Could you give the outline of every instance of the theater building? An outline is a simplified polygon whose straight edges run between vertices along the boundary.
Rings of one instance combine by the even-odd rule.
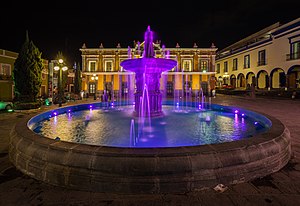
[[[132,47],[128,46],[123,49],[119,43],[115,48],[105,48],[101,42],[99,48],[88,48],[85,44],[80,48],[82,59],[82,88],[87,96],[96,96],[98,99],[103,94],[104,90],[111,93],[115,96],[122,96],[135,91],[135,82],[134,73],[126,71],[119,64],[124,60],[131,58],[142,58],[144,42],[140,42],[136,41]],[[161,91],[167,96],[172,97],[176,91],[183,91],[189,94],[195,94],[202,89],[206,93],[215,88],[215,59],[217,48],[213,45],[209,48],[200,48],[195,44],[190,48],[181,48],[178,43],[175,48],[166,48],[157,41],[153,44],[156,58],[166,58],[165,54],[168,53],[168,58],[176,60],[179,64],[170,71],[163,73],[161,77],[160,86]]]

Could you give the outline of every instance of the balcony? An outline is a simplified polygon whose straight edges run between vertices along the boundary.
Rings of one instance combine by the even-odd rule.
[[[12,76],[10,75],[0,74],[0,80],[12,80]]]
[[[300,59],[300,52],[296,52],[298,53],[291,53],[286,55],[286,60],[288,61],[293,60]]]
[[[249,69],[250,67],[250,65],[248,64],[244,64],[243,67],[245,69]]]
[[[261,60],[257,62],[257,66],[263,66],[267,64],[265,59],[264,59],[262,60]]]

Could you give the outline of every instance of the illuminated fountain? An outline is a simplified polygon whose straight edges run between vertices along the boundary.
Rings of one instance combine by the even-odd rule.
[[[178,63],[174,60],[161,58],[155,58],[155,54],[153,46],[153,33],[150,29],[149,25],[147,29],[144,36],[144,50],[142,58],[125,60],[121,62],[121,66],[126,70],[130,71],[135,72],[136,85],[135,102],[135,113],[140,116],[142,112],[152,117],[157,116],[163,115],[162,108],[162,95],[160,91],[160,80],[162,72],[168,71],[175,67]]]
[[[291,156],[291,146],[289,130],[278,119],[241,108],[218,105],[205,106],[203,91],[199,90],[202,98],[190,104],[183,105],[178,99],[162,105],[162,95],[159,89],[159,81],[162,72],[170,70],[176,65],[176,61],[162,58],[155,58],[153,46],[153,37],[152,32],[148,26],[145,36],[144,52],[142,58],[124,60],[121,64],[122,68],[136,73],[136,82],[135,105],[125,105],[121,102],[117,102],[113,105],[108,105],[106,101],[92,104],[82,104],[60,108],[37,115],[29,115],[17,122],[11,134],[9,153],[10,160],[20,171],[29,176],[47,183],[72,189],[89,191],[121,193],[182,193],[212,188],[220,184],[228,185],[248,181],[268,175],[279,170],[286,165]],[[176,106],[183,106],[187,111],[176,112]],[[150,126],[144,126],[148,117],[151,122]]]

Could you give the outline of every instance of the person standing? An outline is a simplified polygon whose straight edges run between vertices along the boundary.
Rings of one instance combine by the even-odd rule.
[[[251,98],[255,98],[256,97],[255,92],[255,86],[252,82],[251,87]]]

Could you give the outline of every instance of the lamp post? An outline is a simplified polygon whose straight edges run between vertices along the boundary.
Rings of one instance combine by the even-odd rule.
[[[96,80],[95,81],[95,87],[94,100],[96,100],[97,96],[96,97],[97,93],[98,81],[98,76],[95,75],[97,74],[93,74],[93,76],[91,78],[92,81]]]
[[[68,68],[69,67],[65,66],[63,59],[59,59],[57,64],[54,68],[54,70],[59,71],[59,84],[58,97],[59,107],[63,106],[62,105],[63,92],[62,85],[62,80],[63,78],[62,74],[64,73],[61,72],[68,70]]]

